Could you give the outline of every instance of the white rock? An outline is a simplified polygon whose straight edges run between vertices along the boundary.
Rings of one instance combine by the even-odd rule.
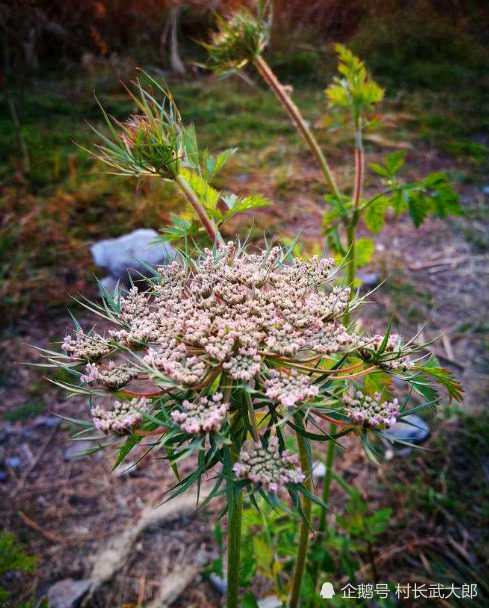
[[[259,608],[281,608],[283,607],[283,603],[281,602],[277,596],[268,596],[258,601],[258,604]]]
[[[225,595],[225,594],[227,590],[227,580],[222,578],[216,574],[212,572],[209,576],[209,581],[216,591],[221,595]]]
[[[135,461],[122,461],[112,472],[112,474],[118,476],[131,475],[137,471],[137,465]]]
[[[170,262],[175,259],[176,253],[173,247],[167,243],[153,246],[149,244],[159,235],[154,229],[139,229],[115,239],[106,239],[92,245],[91,251],[95,264],[106,269],[113,279],[127,282],[128,272],[135,277],[147,274],[147,268],[143,265],[157,266]]]
[[[421,417],[414,415],[406,415],[403,419],[384,431],[385,437],[381,438],[386,448],[385,457],[388,461],[396,456],[407,457],[411,454],[412,448],[402,443],[396,443],[396,439],[400,442],[404,442],[415,445],[421,445],[430,437],[430,429],[427,423]],[[388,441],[387,436],[394,442]]]
[[[48,589],[47,596],[50,608],[75,608],[89,589],[91,585],[91,581],[87,579],[76,581],[70,578],[68,578],[57,582]]]
[[[313,468],[312,473],[313,479],[318,480],[322,479],[325,477],[326,471],[326,467],[324,463],[319,461],[317,461],[313,463]]]

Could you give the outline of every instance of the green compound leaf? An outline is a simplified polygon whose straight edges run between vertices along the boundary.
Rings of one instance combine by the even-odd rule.
[[[405,154],[406,154],[404,150],[401,150],[388,154],[386,158],[385,165],[388,172],[388,175],[392,177],[396,173],[398,172],[405,162]]]
[[[385,212],[389,205],[389,200],[385,197],[381,197],[367,207],[365,211],[364,218],[365,223],[368,229],[374,234],[378,232],[383,228],[385,219]]]
[[[453,377],[453,373],[449,370],[437,366],[438,364],[436,358],[432,357],[423,365],[418,368],[425,374],[433,378],[434,378],[436,382],[445,388],[448,392],[450,399],[459,402],[463,402],[463,394],[464,390],[460,383]]]
[[[358,240],[355,244],[355,262],[357,267],[361,267],[366,265],[370,263],[375,247],[374,241],[372,239],[364,238]]]
[[[419,193],[410,193],[408,199],[408,206],[409,214],[413,223],[416,228],[419,228],[425,219],[428,214],[430,206],[429,203],[425,197]]]
[[[24,546],[20,543],[19,543],[14,535],[3,531],[0,535],[0,575],[2,575],[6,572],[12,570],[22,570],[33,574],[35,565],[39,561],[37,557],[28,555],[24,550]]]

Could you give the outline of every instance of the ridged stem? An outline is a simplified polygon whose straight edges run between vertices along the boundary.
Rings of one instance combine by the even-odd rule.
[[[228,552],[227,575],[227,591],[226,608],[239,608],[239,584],[240,562],[242,521],[243,501],[242,493],[240,490],[237,495],[232,487],[231,498],[228,505]],[[231,448],[231,460],[233,465],[238,459],[238,451],[233,445]],[[232,480],[227,482],[232,485]]]
[[[325,474],[322,493],[322,500],[325,505],[328,506],[329,500],[333,466],[334,461],[336,444],[334,440],[329,439],[325,463]],[[322,508],[318,528],[318,532],[321,538],[322,538],[327,528],[327,508]],[[336,434],[337,430],[337,426],[335,423],[331,423],[329,429],[329,434],[332,435]]]
[[[298,549],[293,577],[292,589],[289,604],[289,608],[297,608],[299,604],[300,595],[306,562],[309,540],[310,528],[306,522],[302,521],[300,527]],[[301,434],[297,432],[297,439],[299,451],[301,467],[302,471],[306,474],[306,480],[304,483],[309,492],[312,492],[312,482],[309,467],[309,463],[305,441]],[[305,517],[309,522],[311,519],[312,507],[312,503],[310,498],[303,496],[303,502],[302,507]]]
[[[283,85],[278,80],[268,64],[261,55],[257,55],[253,62],[255,66],[267,84],[274,93],[281,104],[287,112],[302,137],[310,149],[318,164],[331,191],[335,196],[340,197],[340,193],[334,177],[325,157],[315,137],[303,117],[300,111]]]
[[[204,207],[191,187],[182,175],[177,175],[175,178],[175,182],[177,183],[197,215],[213,244],[217,240],[222,243],[223,239],[214,223],[207,213]]]

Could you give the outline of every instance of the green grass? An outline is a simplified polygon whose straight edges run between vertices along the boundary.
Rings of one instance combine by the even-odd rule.
[[[43,413],[46,407],[44,403],[37,401],[31,401],[16,407],[9,411],[5,413],[3,417],[5,421],[11,422],[15,422],[24,421]]]

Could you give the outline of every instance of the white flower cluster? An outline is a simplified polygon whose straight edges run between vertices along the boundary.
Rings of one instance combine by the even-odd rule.
[[[108,434],[112,431],[118,434],[130,433],[142,423],[144,419],[142,412],[148,412],[149,408],[146,399],[133,399],[130,401],[115,401],[113,410],[106,410],[98,406],[91,409],[91,414],[93,418],[94,426],[103,433]]]
[[[273,369],[270,372],[270,378],[265,381],[265,387],[266,395],[271,399],[280,403],[288,408],[292,407],[297,403],[313,398],[318,395],[318,387],[309,384],[310,380],[308,376],[298,374],[295,368],[287,372]]]
[[[396,334],[389,335],[382,359],[378,366],[388,370],[407,371],[414,366],[414,362],[409,360],[409,356],[401,356],[402,348],[402,342],[400,336]],[[384,335],[375,335],[372,339],[363,342],[365,346],[376,352],[379,350],[384,340]],[[372,356],[367,350],[362,349],[362,355],[367,359]]]
[[[112,390],[116,390],[122,388],[138,376],[136,371],[125,366],[118,366],[112,361],[105,367],[99,366],[89,363],[86,368],[86,374],[81,376],[80,380],[85,383],[90,384],[97,384],[105,388]]]
[[[367,395],[358,390],[353,397],[344,396],[344,413],[351,419],[354,424],[371,428],[386,427],[388,428],[395,424],[400,413],[398,400],[396,398],[391,402],[386,400],[382,401],[380,393],[375,393],[373,397]]]
[[[251,356],[247,356],[242,354],[238,354],[225,361],[221,365],[233,379],[240,380],[247,382],[248,381],[259,373],[261,365],[261,357],[257,354]]]
[[[253,482],[261,486],[270,492],[277,492],[288,483],[301,483],[306,478],[299,466],[299,457],[285,449],[281,454],[279,448],[279,442],[277,436],[273,436],[269,439],[267,447],[255,445],[248,451],[243,448],[238,462],[234,464],[233,469],[238,478],[248,479]]]
[[[120,302],[121,309],[116,319],[120,327],[110,334],[125,347],[145,343],[149,350],[143,360],[146,365],[160,371],[180,385],[191,386],[199,383],[212,368],[220,365],[233,379],[247,382],[260,375],[263,356],[289,357],[330,354],[342,350],[351,350],[359,345],[358,337],[347,332],[340,321],[348,304],[349,290],[330,286],[334,272],[333,259],[294,260],[286,264],[284,251],[277,246],[260,254],[250,254],[230,243],[213,251],[206,250],[205,254],[190,270],[185,270],[175,262],[168,267],[160,269],[161,283],[150,293],[140,293],[135,287]]]
[[[97,333],[87,335],[81,329],[75,333],[74,338],[70,335],[65,336],[61,349],[65,351],[68,356],[75,360],[91,361],[95,361],[107,355],[111,349],[107,340]]]
[[[222,393],[216,393],[211,397],[201,397],[192,402],[187,400],[183,401],[182,406],[183,411],[174,411],[170,414],[173,419],[180,427],[184,431],[190,434],[200,434],[219,430],[226,416],[230,404],[222,402],[223,397]]]

